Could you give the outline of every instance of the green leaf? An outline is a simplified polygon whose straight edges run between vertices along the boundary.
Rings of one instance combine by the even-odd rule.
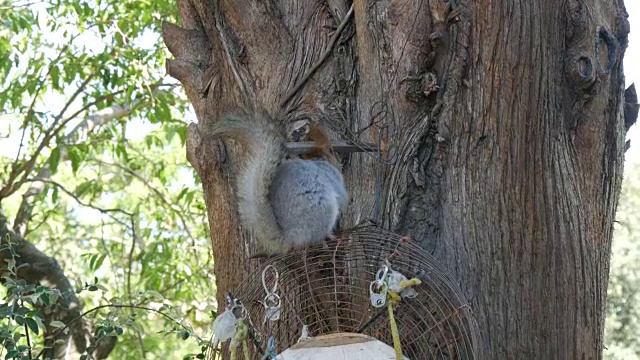
[[[35,333],[35,334],[39,334],[39,328],[37,323],[34,319],[30,318],[26,318],[26,323],[29,329]]]
[[[53,88],[59,90],[60,88],[60,69],[57,65],[53,65],[51,68],[50,77],[51,75],[51,80]]]
[[[16,332],[13,334],[13,338],[14,342],[16,342],[20,341],[21,338],[24,337],[24,334]]]
[[[57,173],[57,168],[59,163],[61,154],[60,149],[58,146],[51,151],[51,154],[49,158],[49,165],[53,174]]]
[[[60,328],[66,326],[65,323],[62,322],[57,320],[54,320],[50,322],[49,325],[55,328]]]
[[[164,297],[159,293],[155,291],[151,290],[147,290],[145,293],[145,296],[149,298],[151,298],[155,300],[160,301],[164,300]]]
[[[128,156],[126,148],[123,142],[119,142],[116,144],[115,151],[115,152],[118,157],[126,162],[128,160]]]
[[[181,191],[176,198],[176,201],[180,201],[186,194],[189,190],[188,188],[184,187]]]
[[[45,328],[42,318],[40,316],[37,316],[33,317],[33,319],[36,323],[38,327],[39,328],[45,330],[46,330],[46,326]]]
[[[79,196],[79,197],[84,195],[92,188],[93,184],[91,180],[84,182],[77,186],[75,190],[76,195]]]
[[[82,154],[76,146],[72,146],[67,149],[67,153],[70,161],[71,163],[72,171],[75,175],[79,168],[82,160],[83,160]]]
[[[94,270],[96,270],[100,268],[106,258],[107,255],[105,254],[101,254],[97,259],[95,263]]]
[[[59,193],[59,189],[58,187],[54,187],[52,191],[52,195],[51,197],[52,201],[54,204],[58,202]]]
[[[186,126],[181,126],[176,129],[176,133],[179,135],[181,143],[181,145],[184,145],[186,142],[187,130],[187,126],[185,125]]]

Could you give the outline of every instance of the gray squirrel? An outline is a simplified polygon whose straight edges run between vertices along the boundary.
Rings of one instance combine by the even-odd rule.
[[[251,114],[239,114],[227,115],[207,129],[208,136],[229,138],[241,144],[246,151],[246,159],[236,179],[237,207],[241,224],[260,241],[265,249],[264,253],[256,254],[252,257],[263,257],[286,253],[295,249],[303,249],[315,244],[322,244],[327,237],[331,237],[339,215],[346,208],[348,197],[343,178],[331,150],[328,135],[316,124],[310,124],[308,138],[316,144],[313,152],[300,158],[288,159],[285,147],[286,139],[283,128],[264,113],[255,112]]]

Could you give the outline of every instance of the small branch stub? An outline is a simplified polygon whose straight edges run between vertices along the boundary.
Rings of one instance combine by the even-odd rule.
[[[587,90],[596,82],[596,71],[593,59],[586,53],[580,53],[570,59],[571,63],[569,67],[569,73],[568,71],[569,78],[576,88],[580,90]]]
[[[625,100],[624,112],[625,124],[625,130],[628,131],[636,122],[638,116],[639,108],[635,84],[631,84],[624,92]]]
[[[171,59],[167,59],[165,67],[166,69],[166,73],[182,83],[187,88],[202,89],[201,82],[203,73],[195,64],[187,60]]]

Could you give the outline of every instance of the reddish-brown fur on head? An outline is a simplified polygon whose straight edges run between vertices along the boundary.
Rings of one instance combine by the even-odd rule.
[[[337,160],[333,153],[332,149],[331,142],[327,133],[323,127],[317,122],[310,122],[308,125],[309,130],[307,134],[307,140],[312,141],[315,143],[314,149],[310,153],[300,156],[304,159],[313,159],[322,158],[335,164],[337,164]]]

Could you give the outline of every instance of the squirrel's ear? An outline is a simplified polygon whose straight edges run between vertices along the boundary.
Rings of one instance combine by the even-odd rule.
[[[307,137],[310,129],[309,124],[307,120],[299,120],[291,124],[289,133],[290,137],[293,142],[298,142],[307,140]]]

